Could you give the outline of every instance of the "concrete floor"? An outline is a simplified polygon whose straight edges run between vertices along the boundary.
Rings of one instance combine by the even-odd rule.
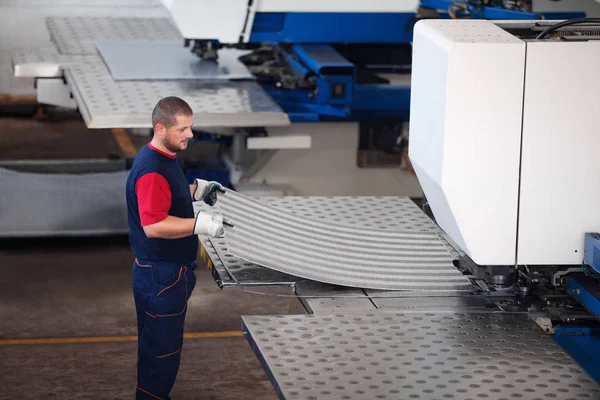
[[[132,256],[125,236],[93,239],[43,239],[0,242],[0,340],[35,338],[74,338],[123,336],[136,335],[136,325],[131,285]],[[128,340],[105,343],[71,343],[0,345],[0,399],[25,399],[54,398],[84,399],[133,398],[135,389],[136,342]],[[172,394],[174,399],[276,399],[274,391],[257,359],[244,337],[235,337],[186,339],[179,376]],[[207,332],[240,331],[240,315],[288,314],[291,298],[255,295],[235,289],[220,290],[202,263],[197,270],[198,284],[190,300],[185,332]]]

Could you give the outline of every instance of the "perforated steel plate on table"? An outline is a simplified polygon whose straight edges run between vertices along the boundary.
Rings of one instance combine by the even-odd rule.
[[[242,259],[295,276],[336,285],[391,290],[406,290],[433,287],[460,290],[471,290],[472,284],[452,265],[452,258],[446,246],[435,233],[385,231],[369,229],[359,226],[336,225],[329,222],[297,216],[280,208],[268,206],[261,202],[232,191],[219,197],[219,205],[224,216],[232,220],[235,228],[226,228],[226,240],[229,253]]]
[[[167,18],[92,17],[48,17],[47,22],[47,27],[52,40],[61,54],[80,55],[97,55],[96,42],[104,40],[175,40],[180,39],[183,46],[183,39],[176,26]]]
[[[65,69],[65,76],[88,128],[151,128],[151,112],[160,99],[167,96],[178,96],[189,103],[194,112],[194,126],[199,127],[282,126],[290,124],[288,117],[279,106],[262,88],[258,83],[245,81],[236,82],[190,81],[114,81],[100,57],[89,57]]]
[[[380,311],[375,313],[322,315],[318,316],[242,316],[245,334],[282,399],[297,400],[359,399],[418,400],[480,400],[526,400],[575,400],[600,398],[600,386],[555,342],[533,322],[521,314],[417,314],[385,313]]]
[[[110,41],[98,41],[96,46],[112,77],[116,80],[163,80],[186,79],[231,80],[241,79],[252,80],[256,79],[238,59],[242,55],[248,53],[235,49],[223,49],[219,51],[218,62],[202,60],[191,52],[189,48],[184,48],[181,40],[156,40],[152,41],[144,40],[114,40]],[[161,58],[160,62],[156,62],[157,53]]]

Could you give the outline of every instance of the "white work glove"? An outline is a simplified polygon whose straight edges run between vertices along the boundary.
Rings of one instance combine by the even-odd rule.
[[[223,217],[220,215],[214,215],[209,213],[203,212],[199,212],[196,217],[194,228],[194,235],[208,235],[212,237],[219,237],[223,236],[224,232],[223,223]]]
[[[214,206],[217,200],[217,191],[223,192],[224,194],[225,190],[221,184],[215,181],[209,181],[198,179],[196,179],[196,188],[193,197],[195,201],[203,201],[210,206]]]

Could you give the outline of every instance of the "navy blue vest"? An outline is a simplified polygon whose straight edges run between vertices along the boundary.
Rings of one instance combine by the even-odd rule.
[[[198,249],[198,239],[196,235],[178,239],[170,239],[148,238],[144,232],[140,222],[138,203],[135,187],[137,179],[147,173],[156,172],[163,176],[169,183],[171,192],[171,206],[168,215],[183,218],[195,218],[189,184],[177,160],[166,156],[150,148],[146,145],[137,154],[128,177],[126,185],[126,197],[128,213],[128,221],[130,233],[130,245],[135,257],[147,261],[165,261],[180,264],[187,264],[196,260]]]

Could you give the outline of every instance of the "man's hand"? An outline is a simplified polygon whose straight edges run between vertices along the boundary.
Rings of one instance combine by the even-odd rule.
[[[203,212],[199,212],[196,217],[193,231],[195,235],[205,235],[207,234],[212,237],[219,237],[223,236],[224,232],[223,225],[223,217],[220,215],[213,215],[209,213]]]
[[[215,181],[209,181],[198,179],[196,179],[196,187],[193,193],[193,199],[196,201],[203,201],[210,206],[214,206],[217,200],[217,191],[225,193],[224,187],[219,183]]]

